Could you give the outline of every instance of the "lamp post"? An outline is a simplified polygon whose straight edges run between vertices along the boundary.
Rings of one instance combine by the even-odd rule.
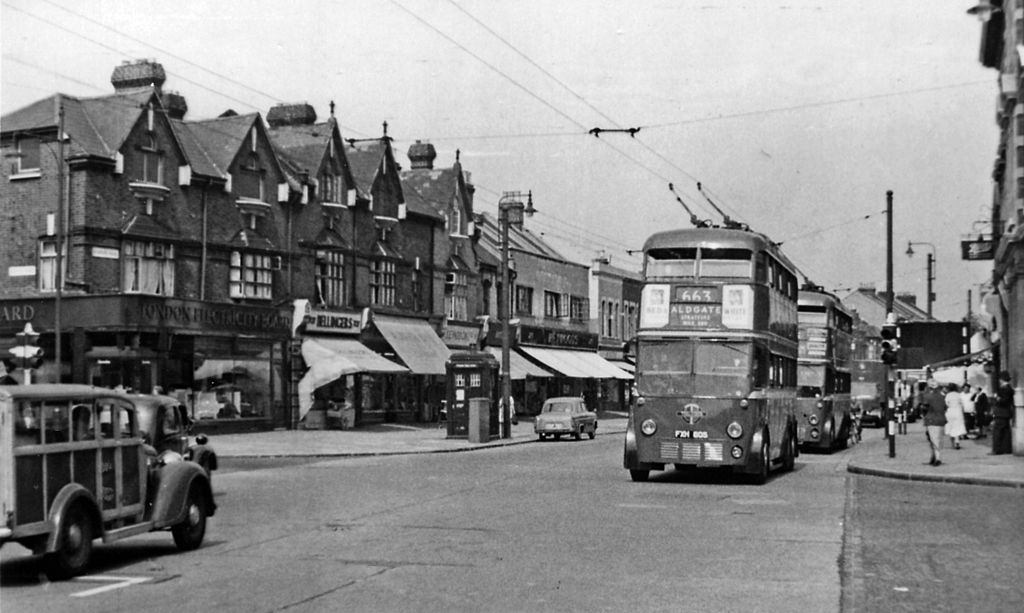
[[[502,358],[501,413],[499,418],[501,425],[501,438],[511,438],[510,406],[511,388],[510,363],[510,328],[509,324],[511,300],[509,264],[509,226],[523,227],[524,214],[532,216],[535,211],[532,200],[532,190],[527,195],[527,201],[524,206],[521,192],[504,192],[499,201],[499,221],[501,256],[502,294],[500,298],[499,313],[502,329]]]
[[[908,247],[906,251],[907,256],[914,256],[913,246],[917,245],[930,247],[931,252],[927,254],[927,314],[930,320],[932,317],[933,311],[932,307],[935,297],[933,290],[933,282],[935,279],[935,248],[933,244],[928,242],[918,242],[908,241]]]

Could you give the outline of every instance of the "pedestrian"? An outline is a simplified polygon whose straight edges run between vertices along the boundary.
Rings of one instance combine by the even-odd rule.
[[[996,393],[995,407],[992,412],[992,455],[998,455],[1012,453],[1012,449],[1010,425],[1013,417],[1014,405],[1014,390],[1011,384],[1009,372],[1004,370],[999,373],[999,387]]]
[[[976,408],[973,394],[970,386],[966,383],[961,389],[960,394],[960,398],[963,409],[964,422],[966,433],[964,438],[969,438],[970,433],[976,431],[977,424],[976,415]]]
[[[946,410],[945,414],[946,420],[945,431],[946,435],[950,437],[951,445],[954,449],[962,449],[959,441],[967,432],[965,427],[964,412],[960,394],[956,384],[950,383],[947,387],[947,392],[945,396],[945,402]]]
[[[938,387],[937,381],[930,377],[927,381],[927,389],[919,397],[919,407],[922,414],[931,451],[930,465],[935,466],[941,465],[940,451],[946,423],[946,406],[945,399]]]
[[[974,401],[975,402],[976,418],[978,426],[978,438],[985,438],[990,419],[990,412],[988,395],[983,388],[979,386],[976,390]]]

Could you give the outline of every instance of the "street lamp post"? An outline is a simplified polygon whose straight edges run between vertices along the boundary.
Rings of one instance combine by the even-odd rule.
[[[928,242],[918,242],[908,241],[908,246],[906,253],[909,257],[914,255],[913,246],[917,245],[930,247],[931,252],[927,254],[927,314],[930,320],[933,314],[932,308],[935,297],[933,290],[933,282],[935,279],[935,248],[933,244]]]
[[[524,207],[521,192],[504,192],[499,202],[499,223],[501,250],[502,295],[500,296],[499,315],[502,327],[502,358],[501,413],[499,418],[501,425],[501,438],[511,438],[510,404],[511,390],[510,361],[510,313],[511,299],[509,265],[509,225],[521,227],[523,223],[524,213],[531,216],[535,211],[532,203],[532,191],[527,193],[527,201]]]

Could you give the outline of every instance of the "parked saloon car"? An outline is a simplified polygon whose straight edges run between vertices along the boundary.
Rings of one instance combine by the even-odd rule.
[[[544,403],[534,422],[534,429],[541,441],[550,435],[557,439],[564,435],[572,434],[577,441],[585,434],[592,440],[595,436],[597,425],[597,417],[596,413],[589,411],[580,397],[557,397],[547,399]]]
[[[207,518],[217,510],[205,469],[171,450],[158,454],[140,429],[140,416],[148,410],[135,406],[140,400],[112,390],[73,384],[40,384],[0,386],[0,543],[16,542],[43,557],[44,570],[51,579],[66,579],[83,572],[89,563],[95,538],[107,543],[146,532],[169,530],[180,551],[198,549],[205,535]]]
[[[217,457],[205,434],[196,434],[194,443],[190,444],[189,437],[195,423],[188,415],[187,408],[174,397],[163,395],[131,395],[138,412],[139,428],[145,442],[155,448],[159,457],[167,453],[176,453],[186,460],[193,461],[201,466],[212,482],[212,471],[217,469]]]

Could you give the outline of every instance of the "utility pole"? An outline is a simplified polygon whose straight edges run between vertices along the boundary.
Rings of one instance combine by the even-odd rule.
[[[58,194],[56,228],[56,259],[55,292],[54,327],[55,345],[56,382],[61,383],[62,367],[62,295],[64,280],[64,272],[65,260],[63,251],[65,247],[64,235],[65,231],[65,211],[64,136],[65,109],[62,100],[59,106],[57,167],[58,189]]]
[[[896,323],[894,312],[893,265],[893,191],[889,189],[886,193],[887,199],[887,238],[886,261],[886,323]],[[886,363],[885,392],[885,402],[887,421],[887,434],[889,442],[889,458],[895,458],[895,402],[893,385],[891,388],[892,365]]]

